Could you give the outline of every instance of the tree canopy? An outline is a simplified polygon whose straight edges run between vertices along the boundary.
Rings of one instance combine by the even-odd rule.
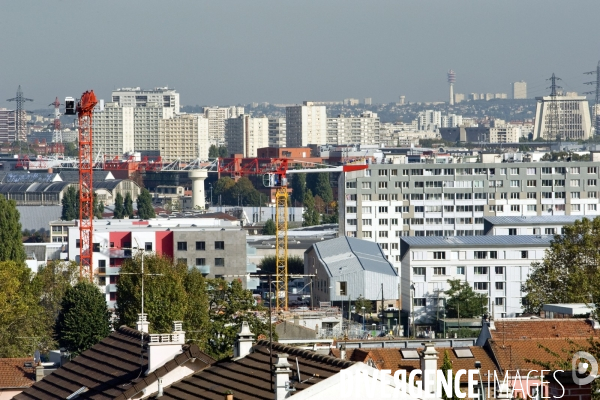
[[[63,299],[55,330],[59,345],[70,351],[73,356],[80,354],[90,348],[110,334],[110,314],[108,310],[105,295],[101,293],[97,286],[85,280],[81,280],[74,286],[68,287]]]
[[[315,206],[314,199],[311,190],[307,189],[304,199],[304,206],[303,221],[302,226],[312,226],[320,224],[320,216],[318,211]]]
[[[133,219],[134,215],[133,206],[133,201],[130,193],[128,192],[127,192],[124,199],[123,205],[123,209],[124,217],[128,217],[129,219]]]
[[[16,202],[13,200],[7,200],[4,196],[0,195],[0,260],[5,261],[9,261],[23,262],[25,259],[25,253],[22,241],[22,229],[20,221],[20,214],[16,207]]]
[[[70,185],[65,192],[61,201],[62,206],[61,219],[69,221],[79,218],[79,203],[78,194],[77,190],[74,185]]]
[[[578,220],[572,225],[565,226],[561,235],[555,235],[542,261],[532,263],[530,275],[521,290],[526,293],[524,300],[524,311],[538,313],[544,304],[565,303],[579,303],[596,304],[600,298],[600,254],[598,250],[600,246],[600,216],[592,220],[585,218]]]
[[[276,274],[276,256],[266,256],[262,258],[258,267],[261,269],[260,274]],[[288,263],[288,274],[304,274],[304,261],[301,257],[297,256],[289,256],[287,261]]]
[[[152,198],[150,192],[145,188],[141,190],[139,197],[138,195],[137,204],[138,218],[146,220],[146,219],[155,218],[156,216],[154,209],[152,205]]]
[[[118,192],[115,197],[114,210],[114,219],[120,219],[124,218],[124,211],[123,198],[120,192]]]
[[[479,316],[481,316],[487,312],[487,296],[484,294],[476,293],[469,282],[465,282],[458,279],[452,279],[448,280],[450,287],[445,293],[446,295],[446,317],[455,318],[459,317],[464,318],[473,318]]]
[[[244,177],[240,178],[236,183],[231,177],[223,177],[216,182],[213,189],[216,197],[216,202],[220,202],[222,205],[243,206],[261,206],[268,200],[268,196],[261,196],[260,192],[256,189],[248,178]]]
[[[209,158],[215,158],[219,157],[224,158],[228,156],[228,151],[226,146],[220,146],[218,147],[214,144],[209,147]]]
[[[302,173],[298,173],[296,174],[292,174],[291,185],[292,190],[291,197],[291,205],[295,207],[303,204],[306,188],[306,174]]]
[[[276,226],[275,222],[271,219],[269,219],[269,221],[268,219],[263,227],[262,232],[263,235],[275,235],[276,233]]]
[[[370,314],[371,313],[373,309],[373,305],[371,301],[367,300],[361,295],[354,301],[355,311],[357,313],[361,315],[363,314],[362,307],[365,307],[364,313],[366,314]]]

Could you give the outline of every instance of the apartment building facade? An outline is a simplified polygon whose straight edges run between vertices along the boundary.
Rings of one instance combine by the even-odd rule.
[[[358,116],[348,116],[340,115],[334,118],[327,118],[327,144],[336,145],[350,144],[371,145],[376,145],[380,144],[380,120],[376,113],[368,111]]]
[[[163,119],[159,121],[159,149],[161,157],[165,161],[171,162],[179,159],[185,161],[189,161],[197,159],[208,160],[209,143],[208,136],[208,120],[202,114],[181,114],[169,119]]]
[[[311,102],[305,101],[302,105],[286,107],[286,147],[305,147],[311,144],[321,145],[327,143],[327,119],[325,106],[318,106]]]
[[[236,118],[239,116],[244,114],[244,107],[230,106],[232,107],[204,107],[203,112],[204,112],[204,116],[208,121],[208,137],[209,145],[222,146],[226,145],[225,134],[225,121],[230,118]]]
[[[526,99],[527,97],[527,83],[524,81],[520,81],[518,82],[514,82],[512,83],[513,99]]]
[[[449,155],[440,155],[430,158],[421,156],[396,158],[393,163],[371,164],[367,170],[340,174],[339,190],[340,234],[378,242],[395,267],[400,267],[399,238],[406,236],[475,236],[484,234],[484,216],[538,216],[569,215],[586,216],[592,218],[599,214],[598,198],[600,189],[600,165],[597,154],[593,153],[593,162],[503,162],[507,160],[520,159],[483,154],[483,162],[462,162],[471,158],[454,158]]]
[[[159,131],[160,121],[164,119],[169,119],[174,117],[174,107],[165,107],[161,104],[155,103],[148,103],[144,106],[139,106],[134,108],[134,145],[135,151],[151,155],[160,155],[159,138]]]
[[[103,108],[95,108],[93,115],[93,148],[95,155],[99,152],[109,157],[121,156],[127,152],[133,152],[135,149],[135,135],[134,112],[134,107],[130,106],[122,106],[116,102],[105,103]]]
[[[121,88],[112,92],[111,97],[113,103],[117,103],[125,107],[145,107],[151,104],[156,104],[162,107],[174,109],[172,110],[176,114],[180,112],[180,95],[174,89],[170,89],[167,87],[158,87],[151,90],[141,89],[140,87],[133,88]]]
[[[286,119],[282,117],[276,118],[268,118],[268,147],[275,147],[279,148],[282,147],[286,147]]]
[[[0,142],[11,142],[15,141],[16,135],[16,112],[13,110],[9,110],[5,108],[0,108]]]
[[[487,296],[487,304],[482,304],[492,317],[518,317],[523,311],[522,299],[524,295],[521,290],[530,272],[532,262],[541,261],[550,245],[553,235],[535,235],[533,236],[486,236],[454,237],[404,237],[400,239],[401,257],[401,285],[402,307],[410,316],[412,321],[422,329],[434,328],[437,318],[444,318],[445,291],[451,288],[447,280],[458,280],[469,283],[475,292]]]
[[[563,140],[586,140],[590,138],[592,126],[590,116],[589,106],[585,96],[579,96],[571,95],[569,96],[550,96],[536,97],[537,102],[535,118],[533,139],[541,138],[552,140],[559,138]]]
[[[269,141],[269,120],[265,117],[254,118],[249,115],[245,114],[234,118],[230,118],[225,121],[225,139],[227,143],[228,152],[231,154],[243,154],[244,157],[257,157],[257,150],[260,148],[268,147]]]

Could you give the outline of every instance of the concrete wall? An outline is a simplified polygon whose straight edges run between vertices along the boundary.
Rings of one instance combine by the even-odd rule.
[[[284,321],[280,324],[276,325],[275,330],[277,334],[279,339],[316,339],[316,331],[307,327],[297,324],[291,323],[287,321]]]

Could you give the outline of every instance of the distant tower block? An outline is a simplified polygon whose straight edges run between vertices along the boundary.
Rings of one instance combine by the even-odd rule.
[[[449,103],[450,105],[454,105],[454,97],[453,86],[456,80],[456,76],[454,71],[453,70],[449,70],[447,77],[449,85],[449,96],[450,94]]]
[[[205,195],[204,182],[208,175],[208,171],[204,169],[196,169],[189,171],[188,175],[192,182],[192,208],[197,209],[204,210],[206,202]]]

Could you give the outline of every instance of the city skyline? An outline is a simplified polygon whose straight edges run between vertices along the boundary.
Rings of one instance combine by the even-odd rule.
[[[301,104],[304,100],[323,101],[371,97],[374,103],[393,103],[403,94],[408,101],[448,101],[447,71],[452,68],[456,73],[455,93],[488,92],[510,93],[511,82],[523,80],[528,84],[528,98],[548,94],[546,79],[553,71],[562,78],[564,90],[581,92],[587,89],[583,72],[592,70],[600,57],[600,52],[589,51],[600,30],[594,20],[598,4],[592,0],[573,3],[546,1],[488,3],[435,1],[425,6],[419,2],[400,3],[385,0],[374,5],[357,1],[282,3],[272,1],[171,4],[154,0],[122,2],[110,0],[102,3],[79,3],[72,1],[49,3],[18,2],[5,4],[0,19],[0,31],[8,40],[3,43],[6,56],[0,62],[3,72],[0,82],[0,107],[12,107],[5,99],[12,97],[20,83],[26,96],[36,100],[28,105],[29,109],[46,107],[55,97],[78,96],[85,90],[94,89],[100,98],[108,99],[110,91],[122,87],[172,87],[182,94],[181,105],[221,105],[260,102]],[[550,22],[560,15],[560,29]]]

